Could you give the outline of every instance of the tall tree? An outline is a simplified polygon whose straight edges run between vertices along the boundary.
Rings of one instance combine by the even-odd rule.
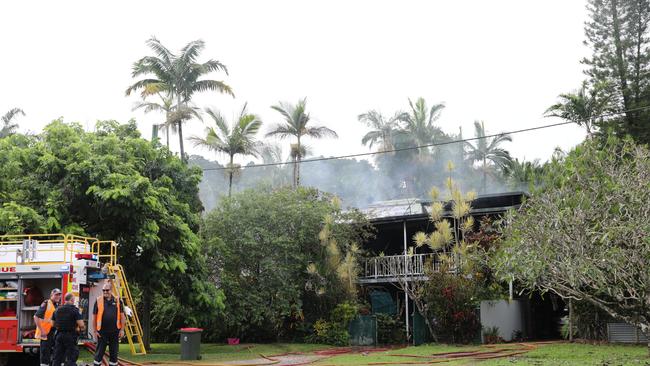
[[[201,171],[194,167],[189,167],[164,149],[141,138],[134,121],[124,125],[112,121],[98,122],[95,132],[86,132],[77,124],[68,125],[56,120],[47,126],[39,136],[16,135],[0,140],[0,234],[19,231],[60,232],[91,236],[120,243],[119,260],[124,266],[128,278],[135,283],[142,292],[140,307],[145,343],[149,341],[150,311],[154,294],[161,292],[174,299],[176,306],[173,320],[170,316],[162,320],[165,324],[178,323],[178,317],[187,325],[198,326],[223,308],[222,293],[208,277],[205,265],[205,252],[209,250],[197,235],[201,218],[202,205],[198,197],[198,184],[201,179]],[[7,217],[16,225],[7,228],[2,219]],[[10,209],[9,216],[2,212],[6,206]],[[17,219],[26,222],[16,224]]]
[[[180,112],[187,109],[194,94],[198,92],[209,91],[215,91],[234,96],[231,87],[222,81],[201,78],[206,75],[218,71],[228,72],[226,66],[220,62],[212,59],[202,63],[197,62],[198,57],[205,47],[204,41],[200,40],[192,41],[182,48],[178,54],[172,52],[160,43],[157,38],[153,37],[146,42],[153,52],[155,56],[146,56],[135,62],[133,66],[132,77],[134,78],[142,76],[146,78],[137,81],[126,90],[126,96],[136,91],[140,91],[143,98],[162,92],[170,96],[175,103],[173,110]],[[181,159],[186,162],[182,127],[182,123],[187,119],[180,119],[176,124],[178,129]]]
[[[375,144],[379,145],[379,151],[388,151],[394,149],[395,136],[400,133],[399,126],[400,122],[407,120],[408,115],[402,112],[397,112],[391,117],[387,119],[379,112],[375,110],[371,110],[358,116],[358,120],[372,129],[372,130],[365,134],[362,140],[362,144],[372,148]]]
[[[165,120],[161,123],[155,125],[159,128],[164,128],[166,137],[166,145],[169,150],[170,146],[170,129],[173,134],[178,132],[177,126],[184,121],[194,117],[201,120],[201,117],[198,108],[188,103],[184,109],[175,108],[173,98],[169,95],[158,93],[160,101],[158,102],[153,102],[145,100],[139,102],[134,105],[133,110],[142,109],[145,113],[156,112],[161,112],[165,114]]]
[[[2,124],[0,127],[0,139],[16,133],[18,128],[18,124],[14,123],[13,121],[17,115],[26,115],[21,109],[17,108],[13,108],[6,113],[1,118]]]
[[[206,113],[213,119],[216,127],[206,127],[206,137],[202,138],[198,137],[190,137],[196,146],[202,146],[218,153],[228,154],[229,160],[226,171],[229,179],[229,184],[228,195],[231,197],[233,177],[239,170],[240,166],[234,164],[234,157],[237,155],[248,155],[257,156],[260,152],[260,144],[256,141],[255,136],[261,127],[262,123],[258,116],[247,112],[247,104],[244,104],[236,121],[230,125],[223,116],[217,110],[209,108],[205,109]]]
[[[466,140],[465,145],[468,150],[467,155],[468,159],[472,162],[480,162],[483,174],[482,185],[482,193],[486,193],[487,187],[487,178],[488,170],[492,167],[498,171],[503,171],[513,161],[508,151],[500,147],[501,143],[513,141],[509,134],[501,134],[497,136],[489,138],[486,137],[484,122],[474,121],[475,133],[477,140],[474,144]]]
[[[636,145],[629,137],[624,141],[609,137],[605,141],[589,139],[561,159],[553,159],[546,168],[541,189],[533,191],[520,210],[513,212],[504,231],[505,245],[493,259],[493,266],[498,277],[504,280],[516,280],[527,288],[553,292],[566,299],[588,302],[616,319],[637,325],[650,337],[650,242],[648,238],[648,224],[650,217],[647,203],[650,199],[649,179],[650,171],[650,151],[643,145]],[[650,353],[650,340],[647,347]]]
[[[300,186],[300,163],[302,156],[302,139],[305,137],[319,138],[330,137],[337,138],[338,136],[335,131],[323,126],[308,126],[310,119],[310,115],[306,111],[306,98],[304,98],[294,105],[285,102],[281,102],[271,107],[282,115],[284,119],[284,123],[275,125],[266,135],[268,137],[273,136],[277,136],[281,138],[296,137],[297,143],[291,148],[292,154],[296,154],[296,161],[294,164],[294,187]]]
[[[584,59],[583,63],[588,66],[586,73],[592,84],[605,84],[611,86],[609,92],[618,110],[624,113],[624,118],[618,123],[613,125],[619,133],[629,134],[639,141],[646,143],[650,141],[650,130],[648,126],[650,111],[642,108],[650,106],[650,56],[648,48],[650,44],[647,32],[650,18],[650,0],[589,0],[588,8],[591,20],[585,24],[586,44],[592,48],[593,52],[592,56]]]
[[[560,101],[547,109],[545,115],[549,117],[558,117],[575,123],[585,128],[588,135],[591,136],[595,128],[601,125],[605,118],[604,114],[610,110],[610,96],[605,92],[605,86],[595,85],[590,88],[587,83],[583,83],[582,87],[577,92],[562,94],[559,97]]]
[[[419,146],[431,144],[435,141],[444,136],[444,132],[435,124],[439,118],[442,110],[445,106],[441,103],[435,104],[428,108],[425,98],[418,98],[415,103],[409,99],[410,112],[406,115],[404,130],[405,137],[411,146]],[[418,149],[421,155],[432,150],[428,148]]]

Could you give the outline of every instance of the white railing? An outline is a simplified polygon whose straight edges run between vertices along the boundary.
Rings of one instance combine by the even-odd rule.
[[[440,263],[436,254],[428,254],[400,255],[374,257],[370,258],[365,261],[364,271],[361,277],[362,279],[381,278],[388,278],[404,276],[424,276],[426,273],[425,266],[433,266],[433,271],[439,271],[440,267]]]

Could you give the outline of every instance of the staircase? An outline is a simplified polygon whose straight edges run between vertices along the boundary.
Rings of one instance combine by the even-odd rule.
[[[141,325],[125,274],[122,266],[118,264],[112,264],[108,266],[108,275],[114,275],[115,279],[112,283],[114,292],[123,302],[126,307],[130,308],[132,312],[131,316],[126,316],[126,320],[125,331],[127,339],[129,343],[132,355],[145,355],[146,351],[143,339],[143,333]]]

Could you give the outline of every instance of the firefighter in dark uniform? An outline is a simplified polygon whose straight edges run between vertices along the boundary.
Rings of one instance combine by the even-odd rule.
[[[93,309],[95,329],[95,335],[97,339],[97,346],[94,361],[94,365],[101,365],[107,345],[109,349],[109,366],[114,366],[118,365],[118,359],[119,341],[124,335],[124,328],[126,321],[124,310],[124,306],[120,300],[113,296],[111,283],[106,283],[102,288],[102,296],[97,299]]]
[[[34,321],[37,327],[36,330],[35,338],[40,340],[40,366],[49,366],[51,361],[52,353],[54,347],[55,333],[55,329],[53,329],[53,318],[55,311],[59,304],[61,299],[61,291],[55,288],[51,291],[49,300],[44,301],[34,316]]]
[[[65,366],[76,366],[76,362],[79,355],[77,343],[79,331],[83,331],[85,326],[80,311],[74,304],[75,298],[73,294],[69,293],[65,295],[65,303],[56,310],[54,316],[55,325],[57,329],[56,342],[53,361],[52,365],[62,365],[65,359]]]

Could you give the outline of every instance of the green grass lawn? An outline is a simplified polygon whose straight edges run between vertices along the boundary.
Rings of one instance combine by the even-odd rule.
[[[272,344],[245,344],[239,345],[211,344],[202,344],[201,347],[202,362],[219,361],[245,360],[259,358],[261,354],[266,356],[294,352],[303,352],[307,353],[319,350],[331,348],[331,346],[308,344],[295,344],[276,343]],[[152,344],[152,350],[146,356],[132,356],[128,344],[120,344],[120,357],[129,360],[139,363],[153,362],[158,361],[176,361],[180,359],[180,344]],[[80,361],[87,362],[93,360],[88,352],[82,350],[80,354]]]
[[[500,359],[484,360],[459,359],[441,363],[441,365],[459,366],[464,365],[499,366],[521,366],[525,365],[546,366],[574,365],[620,366],[634,365],[639,366],[650,366],[647,347],[643,346],[610,345],[557,344],[539,345],[536,349],[524,354]],[[452,346],[435,344],[416,347],[410,347],[392,351],[372,353],[365,356],[360,354],[346,354],[319,361],[316,365],[367,365],[374,362],[401,362],[418,361],[425,362],[433,359],[406,357],[397,357],[389,355],[417,355],[426,356],[438,353],[449,352],[488,351],[494,349],[481,346]],[[522,348],[513,344],[496,345],[497,348]]]
[[[647,346],[609,345],[591,345],[562,343],[542,345],[524,354],[505,358],[486,360],[459,359],[441,363],[441,365],[458,366],[472,365],[491,366],[563,366],[567,365],[622,366],[650,366]],[[343,354],[318,361],[313,365],[367,365],[371,363],[382,362],[394,363],[419,361],[425,363],[433,358],[418,358],[405,356],[429,356],[433,354],[447,352],[465,352],[474,351],[487,352],[495,349],[482,346],[455,346],[435,344],[416,347],[409,347],[365,354],[359,353]],[[204,363],[239,360],[249,360],[259,358],[261,353],[266,356],[294,352],[308,353],[333,347],[322,345],[275,343],[277,344],[248,344],[233,346],[218,344],[205,344],[201,345],[202,360],[198,363]],[[145,356],[131,356],[128,345],[120,345],[121,357],[140,363],[163,361],[179,361],[180,346],[176,344],[154,344],[150,353]],[[521,349],[521,346],[513,344],[495,345],[496,348]],[[82,353],[84,361],[90,361],[90,355]]]
[[[644,346],[620,345],[595,345],[573,344],[556,344],[542,346],[521,356],[497,360],[486,361],[481,363],[482,366],[513,365],[533,365],[537,366],[566,365],[587,365],[610,366],[622,366],[635,365],[650,366],[650,357],[648,357],[648,348]]]

